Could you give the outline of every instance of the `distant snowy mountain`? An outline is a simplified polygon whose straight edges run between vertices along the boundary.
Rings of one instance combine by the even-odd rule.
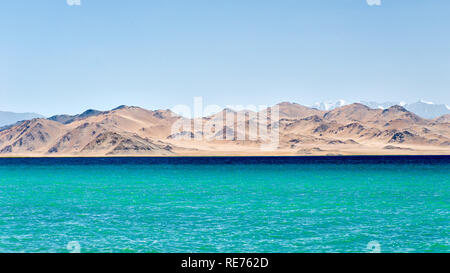
[[[0,111],[0,127],[1,127],[13,124],[19,121],[32,119],[35,118],[43,118],[43,116],[35,113],[20,113],[6,112]]]
[[[406,109],[424,118],[432,119],[439,117],[443,115],[450,114],[450,107],[446,105],[442,104],[435,104],[435,103],[422,100],[414,103],[408,104],[401,102],[385,102],[381,103],[373,102],[368,102],[362,101],[361,103],[371,108],[375,109],[379,108],[380,109],[386,109],[394,105],[398,105],[402,106]]]
[[[373,109],[386,109],[390,107],[395,105],[399,105],[404,107],[407,104],[403,102],[385,102],[381,103],[375,102],[371,102],[361,101],[360,103],[365,105]]]
[[[444,104],[435,104],[435,103],[422,100],[414,103],[408,104],[404,102],[396,102],[392,101],[384,102],[362,101],[358,102],[373,109],[387,109],[392,106],[399,105],[412,112],[422,117],[422,118],[433,119],[450,113],[450,107]],[[317,102],[310,107],[325,111],[329,111],[342,106],[350,104],[344,100],[339,100],[334,102],[332,101]]]
[[[428,118],[431,119],[439,117],[448,114],[450,114],[450,107],[446,105],[442,104],[436,104],[434,103],[421,100],[415,103],[409,104],[406,105],[405,108],[410,111],[424,118]]]

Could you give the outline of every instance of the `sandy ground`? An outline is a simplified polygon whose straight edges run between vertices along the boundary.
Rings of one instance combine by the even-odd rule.
[[[272,151],[264,151],[255,147],[240,147],[238,150],[231,147],[219,150],[215,149],[203,149],[199,150],[185,149],[179,150],[170,155],[146,154],[126,154],[106,155],[102,153],[82,154],[44,154],[38,153],[16,154],[0,155],[0,158],[27,157],[189,157],[197,157],[237,156],[340,156],[369,155],[450,155],[450,149],[443,149],[439,147],[421,146],[407,147],[403,147],[396,149],[386,149],[378,147],[345,147],[313,146],[303,147],[297,150],[289,149],[283,149]]]

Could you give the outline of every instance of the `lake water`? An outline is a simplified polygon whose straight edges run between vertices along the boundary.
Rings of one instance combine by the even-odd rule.
[[[450,156],[370,156],[364,157],[315,157],[233,158],[229,157],[205,158],[88,158],[0,159],[0,252],[69,252],[68,244],[79,246],[81,252],[366,252],[373,248],[382,252],[450,252]]]

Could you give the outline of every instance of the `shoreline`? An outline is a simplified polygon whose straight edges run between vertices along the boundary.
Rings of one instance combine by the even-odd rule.
[[[102,155],[96,156],[69,156],[71,155],[63,156],[0,156],[0,159],[42,159],[49,158],[47,159],[70,158],[136,158],[309,158],[316,158],[323,157],[321,158],[346,157],[431,157],[429,156],[438,157],[445,157],[450,156],[450,154],[352,154],[348,155],[340,154],[338,155],[180,155],[174,156],[160,155],[162,156],[154,155],[132,155],[110,156],[107,155],[103,156]]]

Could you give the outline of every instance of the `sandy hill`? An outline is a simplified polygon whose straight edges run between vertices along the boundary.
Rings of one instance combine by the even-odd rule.
[[[323,111],[311,108],[295,103],[286,102],[282,102],[282,103],[276,105],[279,109],[279,114],[280,118],[284,118],[299,119],[315,115],[323,115]]]
[[[155,138],[163,138],[169,134],[172,124],[178,117],[169,111],[150,111],[137,107],[121,107],[113,110],[83,117],[78,116],[70,122],[61,120],[57,121],[44,119],[36,119],[24,122],[7,130],[0,132],[0,153],[8,155],[52,155],[56,156],[61,155],[165,155],[172,154],[172,146]]]
[[[349,154],[450,154],[450,127],[448,115],[432,120],[424,119],[400,106],[393,106],[387,109],[372,109],[362,104],[347,105],[328,111],[322,111],[294,103],[284,102],[259,112],[224,110],[204,118],[188,119],[177,115],[169,110],[159,110],[153,111],[131,106],[121,106],[109,111],[89,110],[79,115],[71,116],[55,116],[49,119],[32,119],[0,131],[0,156],[161,156],[184,155],[326,155]],[[272,112],[279,109],[279,119],[275,119]],[[261,147],[268,144],[272,145],[270,150]]]

